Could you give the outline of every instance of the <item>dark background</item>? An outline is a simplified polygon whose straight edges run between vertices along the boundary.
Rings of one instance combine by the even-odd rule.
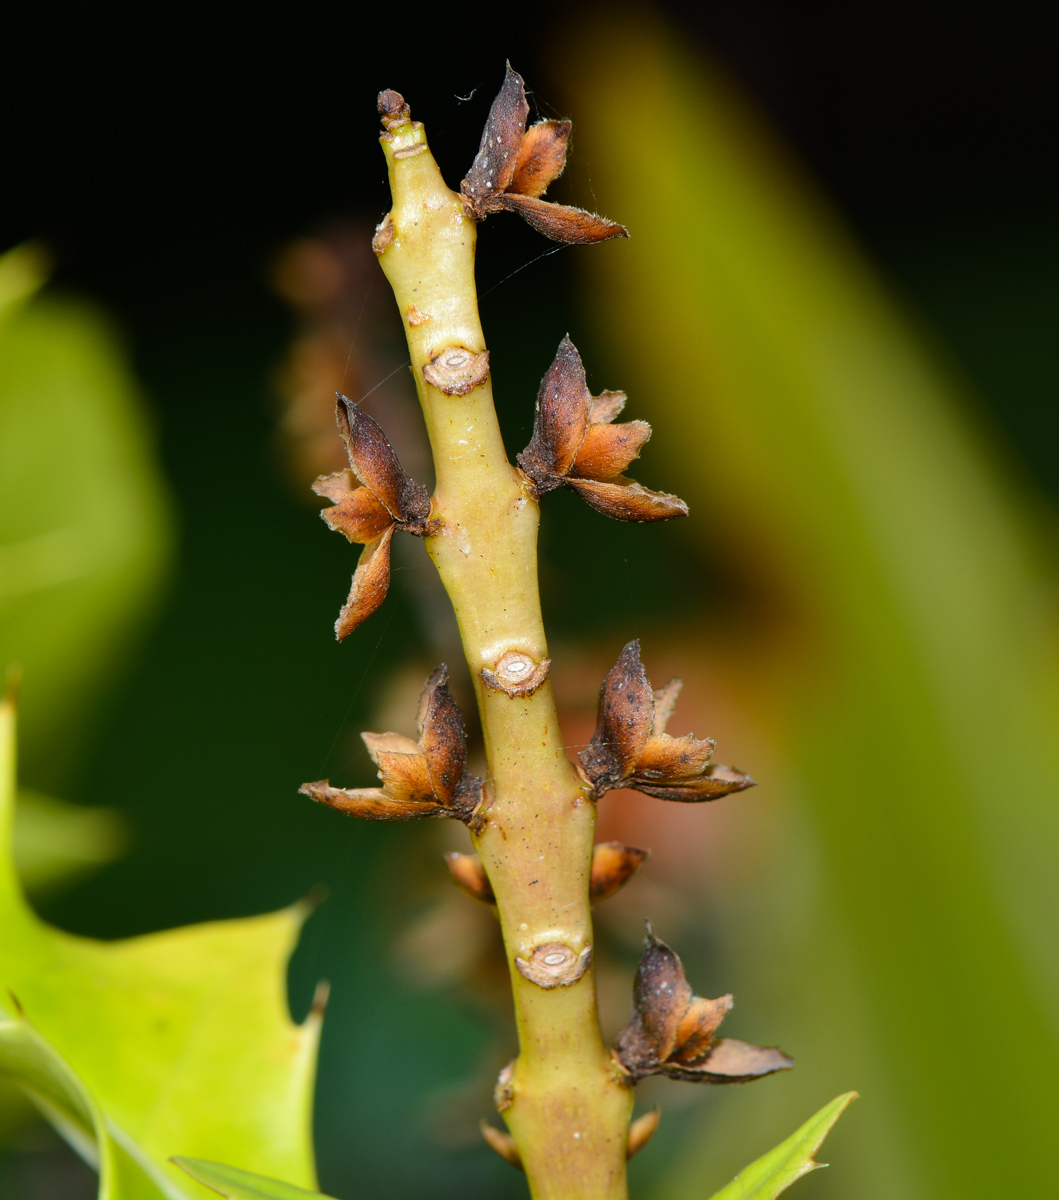
[[[293,332],[292,316],[266,286],[269,262],[287,240],[349,215],[377,220],[388,204],[373,98],[384,85],[405,91],[451,181],[469,162],[507,57],[537,90],[541,113],[551,115],[549,59],[570,9],[519,10],[517,22],[456,5],[346,12],[300,4],[279,12],[97,4],[88,15],[73,6],[21,6],[8,21],[3,89],[5,177],[0,248],[39,237],[57,254],[56,285],[104,300],[124,328],[152,406],[180,521],[180,558],[165,610],[100,720],[99,737],[74,778],[49,778],[48,763],[28,764],[30,784],[126,811],[135,836],[134,854],[51,904],[47,916],[77,931],[107,937],[280,906],[325,881],[332,896],[310,923],[292,970],[292,996],[300,1017],[317,976],[332,979],[335,999],[324,1040],[318,1121],[323,1187],[352,1194],[468,1193],[519,1194],[519,1179],[477,1147],[445,1151],[430,1136],[427,1098],[465,1072],[480,1047],[481,1013],[454,991],[426,996],[393,973],[384,950],[417,906],[391,868],[407,829],[335,827],[327,813],[292,800],[297,782],[346,768],[347,735],[371,709],[384,671],[424,649],[409,596],[399,584],[371,636],[336,650],[329,629],[349,578],[350,557],[284,484],[272,424],[272,372]],[[660,9],[730,71],[840,210],[864,246],[970,379],[1012,463],[1042,491],[1059,500],[1056,169],[1054,7],[1028,4],[787,4],[744,2]],[[508,274],[539,256],[541,244],[513,221],[482,229],[480,285],[487,339],[528,396],[569,320],[573,301],[567,252],[536,261],[506,288]],[[590,619],[598,632],[652,601],[637,589],[615,588]],[[558,636],[577,636],[587,618],[556,594],[548,615]],[[501,412],[513,444],[527,432],[530,408]],[[423,1112],[408,1112],[409,1081],[422,1083]],[[546,561],[561,575],[563,548],[546,542]],[[602,562],[611,531],[592,526]]]

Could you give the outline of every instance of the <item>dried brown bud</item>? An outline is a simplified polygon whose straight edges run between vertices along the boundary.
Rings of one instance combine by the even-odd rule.
[[[626,1158],[630,1159],[645,1147],[656,1131],[660,1122],[660,1110],[656,1108],[632,1121],[629,1127],[626,1154]]]
[[[640,657],[639,641],[628,643],[601,688],[596,730],[591,743],[578,755],[581,768],[598,797],[614,788],[629,787],[663,799],[687,802],[708,801],[755,785],[755,781],[744,773],[711,761],[715,743],[710,739],[697,739],[690,734],[676,739],[664,732],[681,685],[676,679],[657,692],[652,690]]]
[[[491,905],[495,904],[495,897],[483,864],[477,854],[467,854],[456,852],[450,852],[444,857],[454,883],[468,895],[475,899]]]
[[[411,479],[404,471],[393,449],[378,423],[346,396],[337,393],[336,420],[346,449],[351,468],[357,477],[382,503],[401,527],[409,532],[423,534],[430,509],[429,496],[425,487]]]
[[[404,820],[422,816],[452,817],[470,823],[480,802],[482,781],[466,771],[466,735],[459,709],[447,686],[447,670],[444,664],[434,671],[423,690],[418,717],[420,736],[418,743],[397,733],[362,734],[369,753],[379,770],[382,788],[346,789],[332,787],[327,780],[304,784],[299,791],[350,816],[379,820]]]
[[[596,398],[589,393],[582,361],[570,338],[565,336],[542,382],[538,395],[533,433],[525,450],[516,457],[520,467],[533,483],[538,497],[562,485],[574,489],[595,509],[617,519],[638,522],[662,521],[687,514],[687,506],[676,496],[651,491],[622,475],[651,434],[650,426],[644,421],[610,424],[626,402],[623,393],[607,392]]]
[[[497,1129],[483,1119],[480,1122],[480,1129],[483,1137],[490,1147],[501,1157],[513,1166],[521,1170],[524,1169],[520,1155],[513,1138],[507,1133]]]
[[[637,873],[650,856],[648,851],[614,842],[599,843],[594,847],[591,868],[589,895],[592,902],[599,902],[613,895]]]
[[[523,698],[533,695],[547,679],[551,660],[547,657],[537,663],[531,656],[520,651],[511,650],[502,655],[492,668],[482,668],[480,676],[487,687],[493,690],[502,691],[512,698]]]
[[[352,542],[365,544],[352,582],[351,591],[335,625],[337,639],[341,641],[380,606],[388,591],[390,542],[395,528],[421,536],[429,531],[430,500],[425,488],[407,476],[379,425],[345,396],[338,394],[335,418],[346,449],[351,469],[319,477],[312,486],[316,493],[334,502],[320,514],[328,525]]]
[[[377,103],[379,113],[384,127],[389,131],[408,123],[410,119],[410,110],[408,105],[401,94],[388,88],[379,93]]]
[[[650,924],[635,982],[633,1019],[619,1035],[615,1047],[619,1061],[635,1082],[649,1075],[660,1074],[691,1082],[722,1083],[744,1082],[793,1067],[793,1061],[776,1048],[757,1047],[734,1039],[713,1039],[717,1029],[733,1005],[730,994],[713,1000],[694,996],[678,956],[655,936]]]
[[[569,986],[577,982],[584,974],[592,960],[592,946],[585,946],[579,954],[561,942],[550,942],[535,947],[529,959],[515,958],[515,967],[524,978],[546,990]]]
[[[516,212],[537,231],[560,242],[585,244],[628,235],[624,227],[583,210],[539,199],[564,168],[571,125],[569,121],[543,121],[526,130],[529,111],[523,80],[507,63],[504,82],[490,110],[477,155],[461,185],[465,206],[474,220],[483,220],[489,214],[504,210]]]

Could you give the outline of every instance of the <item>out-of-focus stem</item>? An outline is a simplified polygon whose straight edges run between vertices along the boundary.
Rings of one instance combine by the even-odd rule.
[[[454,606],[481,713],[488,767],[485,819],[473,836],[497,900],[512,981],[521,1052],[497,1093],[536,1200],[618,1200],[625,1196],[625,1158],[632,1098],[600,1036],[591,958],[592,933],[588,886],[595,820],[594,805],[564,751],[549,681],[529,695],[516,696],[485,686],[482,669],[504,676],[504,656],[524,676],[548,658],[537,585],[536,546],[539,511],[527,485],[508,460],[496,419],[474,280],[475,227],[458,196],[446,186],[418,123],[407,122],[382,135],[394,204],[374,243],[400,309],[438,477],[432,513],[439,525],[426,544]],[[544,987],[519,973],[516,958],[551,985],[551,973],[572,981]]]

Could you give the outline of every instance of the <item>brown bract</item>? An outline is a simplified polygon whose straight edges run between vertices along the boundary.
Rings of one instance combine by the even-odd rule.
[[[560,242],[586,244],[629,235],[623,226],[583,210],[542,200],[543,193],[564,169],[571,122],[546,120],[525,129],[529,113],[523,79],[507,64],[504,82],[489,112],[478,153],[460,187],[465,207],[474,220],[481,221],[490,214],[505,210],[515,212],[542,234]]]
[[[312,485],[315,492],[333,502],[320,513],[330,528],[365,547],[358,562],[350,592],[335,624],[336,636],[341,641],[380,606],[387,593],[390,575],[390,542],[395,528],[423,537],[429,530],[430,499],[425,488],[406,475],[380,426],[347,397],[337,393],[336,422],[347,452],[350,469],[319,477]]]
[[[533,484],[538,497],[563,485],[577,491],[593,508],[615,519],[639,522],[654,522],[687,515],[687,505],[674,495],[650,491],[622,474],[651,435],[650,425],[642,421],[612,424],[626,402],[623,392],[605,392],[596,398],[589,393],[581,356],[567,335],[542,381],[537,400],[533,434],[527,447],[516,457],[520,467]]]
[[[593,849],[589,889],[590,899],[594,904],[613,895],[636,874],[649,857],[649,851],[615,842],[599,843]],[[468,895],[487,904],[495,905],[496,899],[483,864],[476,854],[452,852],[444,856],[453,882]]]
[[[735,1039],[715,1039],[715,1032],[734,1003],[730,994],[712,1000],[694,996],[678,956],[656,936],[649,923],[645,947],[635,978],[633,1019],[617,1037],[615,1053],[634,1083],[649,1075],[663,1074],[680,1080],[718,1084],[746,1082],[793,1066],[793,1060],[775,1048],[755,1046]]]
[[[451,817],[470,823],[481,798],[482,780],[466,771],[466,735],[460,711],[447,685],[447,668],[443,663],[430,675],[421,698],[418,717],[419,743],[397,733],[361,734],[383,784],[382,788],[348,789],[332,787],[327,779],[303,785],[298,791],[351,816],[376,820],[405,820],[422,816]]]
[[[664,732],[682,683],[675,678],[659,691],[652,690],[641,660],[638,639],[627,644],[601,687],[596,731],[590,744],[578,755],[582,770],[598,797],[610,789],[628,787],[667,800],[698,802],[710,800],[756,785],[748,774],[711,761],[715,744],[713,739],[698,739],[691,735],[674,738]]]
[[[640,869],[650,856],[649,851],[615,842],[598,843],[593,850],[589,890],[590,900],[594,903],[607,899],[623,887]]]

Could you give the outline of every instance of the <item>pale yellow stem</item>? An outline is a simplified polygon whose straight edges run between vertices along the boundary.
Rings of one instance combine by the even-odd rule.
[[[515,697],[486,686],[480,674],[513,651],[539,664],[548,657],[537,586],[536,546],[539,512],[528,486],[508,460],[497,423],[478,310],[474,275],[475,229],[458,196],[446,186],[418,123],[408,123],[382,136],[394,206],[376,237],[376,249],[404,319],[412,367],[433,451],[437,480],[433,511],[440,529],[426,544],[454,606],[480,709],[488,766],[486,818],[474,838],[497,900],[513,987],[521,1050],[502,1092],[505,1116],[537,1200],[621,1200],[625,1195],[625,1162],[632,1091],[622,1083],[600,1034],[592,966],[567,986],[543,987],[520,974],[516,959],[547,972],[556,952],[534,951],[552,945],[579,970],[593,945],[588,886],[596,808],[564,751],[549,681],[529,696]]]

